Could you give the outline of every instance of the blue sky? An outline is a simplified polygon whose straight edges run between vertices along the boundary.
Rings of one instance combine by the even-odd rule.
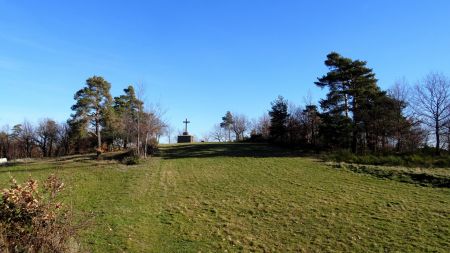
[[[112,94],[117,97],[127,85],[141,83],[145,88],[147,104],[158,104],[166,110],[165,118],[177,129],[183,129],[182,121],[186,116],[191,120],[190,131],[198,136],[209,131],[227,110],[245,114],[251,118],[256,118],[268,110],[271,101],[279,94],[300,105],[309,90],[316,101],[326,94],[312,83],[327,70],[323,64],[326,54],[334,50],[345,56],[368,61],[369,67],[373,68],[382,88],[387,88],[402,77],[413,83],[431,71],[439,71],[450,76],[450,1],[263,1],[110,1],[34,1],[0,0],[0,125],[13,125],[27,119],[34,122],[47,116],[62,122],[70,116],[74,93],[83,86],[86,79],[93,75],[101,75],[112,84]]]

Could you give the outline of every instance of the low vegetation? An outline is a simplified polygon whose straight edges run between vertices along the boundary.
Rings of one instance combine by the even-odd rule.
[[[354,172],[367,174],[375,176],[379,178],[383,178],[408,183],[418,184],[423,186],[442,187],[446,188],[450,188],[450,169],[446,168],[441,169],[421,168],[414,168],[394,167],[380,166],[360,165],[339,163],[333,167],[347,169]]]
[[[61,200],[73,207],[74,220],[88,224],[86,228],[80,231],[79,240],[83,249],[92,252],[232,252],[240,251],[293,252],[351,251],[356,252],[408,252],[417,251],[448,252],[450,248],[450,188],[407,183],[385,177],[381,178],[365,171],[359,174],[349,168],[336,168],[311,157],[300,157],[296,152],[268,146],[263,144],[197,144],[185,145],[162,146],[156,158],[144,159],[137,166],[127,166],[114,160],[97,160],[94,156],[73,156],[56,160],[23,163],[0,168],[0,186],[9,185],[9,174],[22,181],[31,176],[42,181],[51,174],[57,174],[67,185]],[[421,172],[448,177],[448,169],[425,169]],[[412,172],[413,168],[397,168],[401,170]]]
[[[420,152],[413,154],[400,154],[398,155],[394,154],[388,155],[390,154],[370,155],[372,154],[364,155],[356,155],[350,152],[346,151],[339,151],[324,155],[324,159],[330,161],[352,163],[358,164],[375,165],[395,166],[412,167],[416,167],[431,168],[435,167],[442,168],[450,168],[450,155],[448,154],[436,156],[436,155],[425,152]]]
[[[0,251],[9,253],[22,252],[34,253],[35,252],[68,252],[75,249],[76,244],[73,239],[74,229],[71,225],[67,209],[63,207],[61,203],[56,201],[56,194],[63,188],[63,184],[55,175],[50,175],[39,192],[39,186],[37,180],[29,179],[22,184],[18,184],[13,178],[11,187],[3,190],[1,194],[2,196],[0,203]]]

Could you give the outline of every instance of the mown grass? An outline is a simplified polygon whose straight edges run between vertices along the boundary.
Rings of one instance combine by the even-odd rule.
[[[65,203],[72,207],[78,220],[86,225],[80,234],[80,241],[86,250],[96,252],[235,252],[243,251],[294,252],[352,251],[357,252],[406,252],[419,251],[450,252],[450,188],[428,187],[383,179],[364,173],[356,173],[350,170],[334,168],[313,158],[299,156],[294,152],[262,145],[244,144],[197,144],[163,146],[159,157],[150,159],[138,165],[128,166],[112,161],[98,161],[76,157],[58,161],[46,161],[0,168],[0,186],[7,186],[10,174],[21,181],[30,176],[41,179],[54,172],[62,177],[68,187],[63,196]]]

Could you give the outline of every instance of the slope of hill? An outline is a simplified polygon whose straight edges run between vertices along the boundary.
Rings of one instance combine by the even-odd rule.
[[[395,251],[405,252],[418,251],[450,252],[450,188],[425,187],[376,177],[370,175],[332,167],[311,157],[301,157],[294,152],[258,144],[193,144],[162,146],[159,156],[134,166],[127,166],[111,161],[96,161],[84,156],[68,157],[64,159],[32,162],[6,167],[0,167],[0,187],[7,187],[10,175],[22,181],[30,175],[41,180],[51,173],[59,175],[68,186],[62,197],[65,203],[73,208],[77,218],[84,226],[79,239],[85,249],[95,252],[211,252],[258,251],[275,252],[348,251],[364,252]]]

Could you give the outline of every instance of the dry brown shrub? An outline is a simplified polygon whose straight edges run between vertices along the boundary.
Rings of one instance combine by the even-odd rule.
[[[40,252],[65,252],[72,251],[75,231],[70,223],[71,219],[68,210],[61,203],[56,200],[57,193],[63,189],[64,185],[61,180],[54,175],[52,175],[43,183],[42,192],[39,191],[38,181],[30,179],[22,184],[18,184],[15,179],[11,179],[12,183],[10,188],[1,190],[2,195],[0,201],[0,252],[27,252],[31,253]]]

